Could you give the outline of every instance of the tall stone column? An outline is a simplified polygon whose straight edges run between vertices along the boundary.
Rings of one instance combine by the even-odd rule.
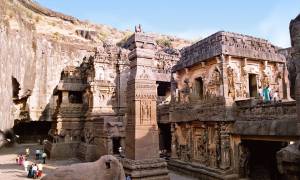
[[[155,78],[152,75],[152,68],[154,65],[153,59],[155,54],[154,49],[155,42],[153,38],[143,33],[136,33],[130,37],[127,43],[127,48],[131,51],[129,55],[130,65],[130,76],[128,80],[127,91],[127,102],[128,106],[127,119],[125,147],[125,157],[122,161],[126,174],[130,175],[134,179],[169,179],[165,160],[159,158],[159,140],[157,122],[156,109],[157,87]]]

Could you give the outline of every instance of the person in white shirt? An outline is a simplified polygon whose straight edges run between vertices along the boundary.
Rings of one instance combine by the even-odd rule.
[[[40,150],[38,148],[36,151],[36,160],[38,160],[40,155]]]
[[[279,91],[275,91],[273,94],[273,98],[274,102],[275,102],[279,101],[278,92]]]
[[[36,164],[34,164],[32,168],[33,176],[36,177],[37,177],[38,168]]]
[[[44,165],[46,162],[47,155],[44,151],[42,155],[43,163]]]
[[[29,163],[27,159],[25,159],[23,165],[24,165],[24,169],[26,173],[28,171],[28,167]]]

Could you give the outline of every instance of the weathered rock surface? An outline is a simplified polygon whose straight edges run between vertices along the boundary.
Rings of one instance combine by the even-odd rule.
[[[277,153],[277,159],[279,172],[287,179],[296,180],[300,178],[300,141],[298,141],[293,144],[291,144],[278,152]],[[294,79],[295,83],[295,95],[297,106],[297,110],[298,125],[300,121],[300,13],[295,19],[290,22],[290,33],[292,45],[291,55],[292,57],[292,70],[297,73],[296,74],[296,78]]]
[[[42,180],[87,180],[85,179],[94,180],[125,180],[125,176],[122,164],[113,156],[111,155],[105,155],[107,156],[103,156],[98,160],[94,162],[88,163],[84,163],[74,164],[70,166],[61,167],[56,170],[53,174],[50,174],[42,178]]]
[[[133,32],[127,31],[120,31],[105,25],[97,25],[81,21],[73,17],[69,16],[44,8],[30,0],[0,0],[0,69],[1,73],[0,80],[0,100],[2,103],[0,105],[0,130],[8,129],[13,127],[15,118],[14,113],[17,107],[13,103],[12,91],[13,93],[12,78],[16,79],[20,88],[18,96],[22,97],[29,89],[31,93],[26,102],[26,107],[29,111],[29,120],[38,121],[36,120],[50,121],[54,102],[52,96],[54,88],[59,83],[61,71],[67,66],[71,65],[76,66],[80,65],[84,57],[94,53],[94,49],[103,45],[109,40],[115,45],[123,39],[129,36]],[[189,42],[175,38],[169,38],[176,47]],[[157,39],[163,36],[157,35]]]

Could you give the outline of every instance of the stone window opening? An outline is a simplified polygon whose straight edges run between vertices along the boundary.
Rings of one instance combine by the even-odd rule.
[[[157,88],[157,92],[158,100],[157,98],[158,104],[164,104],[169,102],[171,97],[171,84],[172,83],[168,82],[157,81],[156,84],[158,85]]]
[[[79,104],[83,103],[82,94],[81,92],[74,91],[70,91],[69,94],[69,102],[73,104]]]
[[[203,99],[204,98],[204,94],[203,87],[204,89],[203,85],[203,81],[202,77],[199,77],[195,79],[195,92],[197,96],[199,96],[200,99]]]
[[[250,97],[258,97],[257,82],[257,75],[255,74],[248,74],[249,86],[249,93]]]

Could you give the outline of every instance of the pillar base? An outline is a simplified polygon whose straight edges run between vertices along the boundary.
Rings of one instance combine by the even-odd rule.
[[[130,175],[132,180],[170,180],[169,173],[168,175],[169,172],[167,168],[167,164],[165,160],[161,158],[154,159],[140,160],[134,160],[123,158],[119,160],[122,164],[124,168],[126,176]]]

